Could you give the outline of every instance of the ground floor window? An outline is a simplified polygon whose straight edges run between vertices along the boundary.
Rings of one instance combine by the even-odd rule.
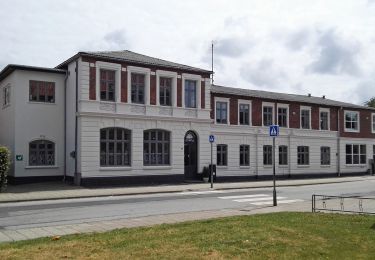
[[[143,157],[144,165],[170,165],[170,132],[163,130],[144,130],[144,136]]]
[[[217,165],[220,166],[227,166],[227,145],[223,144],[218,144],[217,147]]]
[[[240,166],[249,166],[250,164],[250,146],[248,145],[240,145]]]
[[[309,147],[307,146],[298,146],[297,149],[297,161],[298,165],[309,165]]]
[[[284,145],[280,145],[282,146],[279,146],[279,165],[288,165],[288,147]]]
[[[330,165],[330,147],[321,147],[321,165]]]
[[[32,166],[51,166],[55,164],[55,145],[53,142],[45,140],[36,140],[29,143],[29,165]]]
[[[272,146],[270,145],[264,145],[263,148],[263,165],[272,165]]]
[[[106,128],[100,130],[100,166],[130,166],[131,159],[131,135],[130,130],[125,129],[121,128]]]
[[[365,164],[366,164],[366,145],[358,144],[346,144],[346,164],[352,165]]]

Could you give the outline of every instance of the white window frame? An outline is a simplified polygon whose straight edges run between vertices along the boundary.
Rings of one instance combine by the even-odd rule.
[[[310,130],[312,129],[311,122],[311,116],[312,118],[311,111],[311,107],[309,106],[300,106],[300,129],[306,130]],[[304,110],[309,111],[309,128],[302,128],[302,111]]]
[[[150,84],[151,70],[148,68],[138,67],[132,66],[128,66],[127,69],[128,74],[127,75],[127,88],[128,92],[127,95],[128,99],[128,103],[138,105],[150,105]],[[131,96],[131,74],[133,73],[140,74],[144,74],[145,76],[145,81],[144,100],[144,104],[132,103]]]
[[[160,70],[156,70],[156,103],[159,107],[160,105],[160,79],[161,77],[172,78],[171,100],[171,107],[177,107],[177,72],[168,71]]]
[[[4,86],[2,90],[2,96],[3,108],[10,106],[11,100],[11,86],[9,83],[8,85]],[[7,91],[8,95],[6,93]]]
[[[372,113],[371,116],[371,133],[375,133],[375,126],[374,128],[375,124],[375,119],[374,121],[375,117],[375,113]]]
[[[111,70],[115,71],[115,102],[121,102],[121,64],[110,63],[106,62],[98,61],[95,63],[96,71],[96,100],[102,102],[109,102],[113,103],[113,101],[101,101],[100,96],[100,70],[102,69],[107,70]]]
[[[330,131],[331,128],[330,123],[330,108],[319,108],[319,130],[324,131]],[[328,129],[326,130],[321,129],[321,112],[327,112],[328,114]]]
[[[239,99],[238,102],[238,125],[243,126],[252,126],[252,104],[251,100],[245,100]],[[247,125],[241,125],[240,122],[240,104],[249,105],[249,124]]]
[[[278,108],[286,108],[287,110],[287,124],[286,128],[289,128],[289,104],[285,104],[277,103],[276,113],[276,117],[277,123],[279,126],[278,117]],[[283,128],[285,128],[284,126]]]
[[[214,108],[214,112],[215,124],[220,125],[230,125],[230,98],[216,97],[215,96],[214,101],[215,102],[214,105],[215,105]],[[223,102],[227,103],[227,122],[226,124],[218,123],[216,121],[216,103],[218,102]]]
[[[182,106],[183,108],[192,109],[200,109],[201,107],[201,85],[202,77],[199,75],[183,73],[181,76],[182,84]],[[189,80],[196,81],[196,108],[189,108],[185,106],[185,80]]]
[[[352,132],[359,133],[360,131],[360,113],[359,111],[345,110],[344,111],[344,120],[343,118],[344,126],[344,131],[347,132]],[[356,113],[357,115],[358,120],[357,127],[358,125],[358,129],[356,129],[346,128],[346,113]]]
[[[348,166],[363,166],[367,164],[367,159],[368,161],[367,154],[367,145],[363,143],[346,143],[345,146],[345,165]],[[349,145],[352,147],[351,149],[352,153],[350,154],[352,157],[352,163],[350,164],[348,164],[346,160],[346,156],[348,155],[346,152],[346,146]],[[354,163],[354,159],[353,159],[355,154],[354,153],[354,147],[355,145],[358,146],[358,149],[359,163],[357,164]],[[361,155],[365,155],[365,163],[361,163]],[[362,154],[361,151],[361,146],[365,146],[365,154]]]
[[[261,114],[262,118],[262,126],[266,126],[264,124],[264,114],[263,116],[264,111],[264,107],[272,107],[272,124],[276,123],[275,122],[275,104],[270,102],[262,102],[262,110]],[[267,125],[266,127],[268,127]]]

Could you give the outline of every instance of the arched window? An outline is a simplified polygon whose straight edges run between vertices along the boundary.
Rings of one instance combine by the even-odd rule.
[[[158,130],[150,130],[144,131],[144,150],[143,152],[144,156],[144,165],[170,165],[170,132],[163,130]]]
[[[125,129],[121,128],[106,128],[100,130],[100,166],[131,166],[131,134],[130,130]]]
[[[55,145],[53,142],[45,140],[36,140],[29,143],[29,165],[32,166],[48,166],[55,165]]]

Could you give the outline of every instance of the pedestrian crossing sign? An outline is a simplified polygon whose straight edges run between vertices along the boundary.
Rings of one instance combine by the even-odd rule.
[[[271,125],[269,129],[269,136],[271,137],[275,137],[279,136],[279,125]]]

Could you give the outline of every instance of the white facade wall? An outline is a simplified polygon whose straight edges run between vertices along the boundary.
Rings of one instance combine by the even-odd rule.
[[[13,94],[16,101],[14,117],[15,121],[14,136],[14,146],[13,155],[23,155],[23,161],[14,161],[15,173],[15,177],[50,176],[63,176],[64,172],[64,78],[64,74],[59,74],[31,71],[17,70],[12,73],[14,77],[14,83]],[[33,141],[38,139],[42,139],[51,141],[55,143],[55,166],[29,166],[29,142]],[[55,103],[29,102],[29,81],[31,80],[55,82]]]
[[[11,153],[12,162],[9,174],[10,176],[14,176],[14,160],[15,136],[14,132],[15,128],[15,97],[14,93],[15,89],[15,78],[14,74],[10,74],[7,78],[0,82],[0,124],[0,145],[6,146],[10,149]],[[3,89],[7,87],[11,88],[10,89],[10,104],[4,106],[3,104],[4,94]]]

